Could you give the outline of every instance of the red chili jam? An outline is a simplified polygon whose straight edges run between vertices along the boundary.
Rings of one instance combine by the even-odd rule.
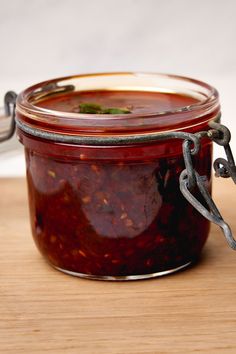
[[[151,277],[173,272],[182,268],[197,260],[209,233],[209,222],[205,219],[188,203],[179,190],[179,175],[185,167],[182,152],[182,140],[166,139],[148,143],[128,143],[124,145],[99,145],[75,144],[53,140],[33,135],[28,131],[18,127],[18,134],[25,147],[31,223],[34,239],[40,251],[49,263],[58,269],[73,275],[102,279],[135,279]],[[89,85],[86,80],[86,76],[81,76],[39,84],[25,91],[19,96],[17,106],[17,120],[34,129],[63,135],[92,136],[122,136],[172,130],[194,132],[208,129],[208,122],[216,117],[219,112],[218,94],[207,85],[181,78],[153,75],[143,75],[145,83],[133,74],[107,74],[109,80],[113,75],[114,85],[104,83],[106,76],[100,75],[88,76]],[[201,149],[198,155],[194,157],[194,167],[200,175],[206,175],[206,184],[211,190],[211,166],[212,144],[207,140],[203,140]],[[80,108],[83,104],[126,110],[115,114],[93,113],[81,113]],[[186,90],[176,87],[179,82],[186,84]],[[196,189],[195,196],[204,204],[200,194]],[[172,80],[173,89],[168,88],[169,81]],[[201,96],[199,87],[204,88]],[[116,83],[118,77],[123,83]],[[213,99],[209,94],[217,96]]]

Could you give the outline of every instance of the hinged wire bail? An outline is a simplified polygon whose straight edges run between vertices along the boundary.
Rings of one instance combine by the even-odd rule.
[[[213,200],[206,185],[206,176],[200,176],[194,168],[191,155],[193,154],[190,148],[192,141],[186,139],[183,143],[183,155],[186,168],[182,172],[179,179],[181,192],[191,205],[201,214],[210,221],[220,226],[229,245],[232,249],[236,250],[236,241],[234,238],[230,227],[224,220]],[[199,140],[203,137],[207,137],[225,148],[227,159],[219,158],[215,160],[214,165],[217,177],[232,177],[232,178],[236,184],[236,170],[233,155],[229,145],[230,139],[231,137],[229,129],[218,123],[212,122],[208,125],[213,128],[212,130],[201,132],[195,134]],[[202,205],[191,192],[195,186],[197,187],[205,201],[209,209]]]
[[[5,135],[0,136],[0,142],[3,142],[11,138],[14,134],[16,125],[15,120],[15,110],[17,94],[13,91],[9,91],[5,94],[4,99],[4,108],[6,117],[10,117],[11,120],[9,128],[6,133],[3,134]]]
[[[227,178],[231,177],[235,184],[236,184],[236,168],[234,159],[232,151],[230,146],[231,134],[228,128],[225,126],[221,124],[214,122],[209,123],[209,126],[218,131],[218,136],[212,137],[212,140],[218,144],[219,145],[224,147],[225,152],[227,159],[227,160],[223,158],[217,158],[214,162],[213,166],[215,170],[215,173],[216,177],[220,177]]]
[[[231,136],[228,128],[218,123],[220,116],[216,117],[215,121],[211,121],[209,125],[211,129],[205,131],[194,133],[196,134],[181,131],[173,132],[133,135],[110,137],[96,137],[71,135],[69,136],[62,134],[46,132],[38,128],[33,128],[15,119],[15,110],[17,93],[10,91],[5,94],[4,103],[6,116],[11,116],[11,122],[10,127],[6,134],[0,138],[0,143],[12,137],[15,131],[15,124],[17,124],[18,128],[36,137],[58,142],[89,145],[125,145],[133,143],[148,143],[168,139],[180,139],[184,140],[183,145],[183,155],[186,168],[182,172],[179,177],[180,189],[185,198],[205,217],[210,221],[220,226],[226,238],[228,243],[232,249],[236,250],[236,241],[229,226],[224,220],[211,197],[206,184],[206,176],[200,176],[193,166],[192,156],[199,152],[201,138],[208,138],[220,145],[224,147],[227,159],[219,158],[215,160],[214,167],[217,177],[221,176],[225,178],[231,177],[236,184],[236,168],[232,152],[229,144]],[[191,192],[196,187],[197,187],[208,206],[209,210],[200,203]]]

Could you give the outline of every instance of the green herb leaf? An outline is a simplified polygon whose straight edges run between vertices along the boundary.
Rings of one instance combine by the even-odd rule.
[[[126,108],[104,108],[103,110],[103,114],[127,114],[132,112]]]
[[[132,112],[128,109],[126,108],[122,108],[110,107],[112,108],[103,107],[97,104],[93,103],[81,103],[79,106],[79,113],[92,114],[127,114]]]
[[[100,115],[102,111],[102,107],[100,105],[93,103],[81,103],[79,106],[79,112],[81,113],[96,114],[100,113]]]

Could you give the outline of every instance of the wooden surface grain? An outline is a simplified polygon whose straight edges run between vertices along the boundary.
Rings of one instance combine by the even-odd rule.
[[[197,265],[174,275],[151,280],[121,283],[102,282],[78,279],[61,273],[48,266],[39,254],[32,240],[29,224],[25,179],[1,179],[0,184],[0,353],[30,354],[35,353],[75,354],[112,353],[120,354],[181,353],[236,353],[236,253],[228,247],[219,229],[213,226],[201,260]],[[236,189],[232,182],[227,180],[217,180],[214,185],[215,198],[226,220],[230,223],[236,235]]]

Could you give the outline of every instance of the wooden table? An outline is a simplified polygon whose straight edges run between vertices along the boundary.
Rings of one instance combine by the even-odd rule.
[[[0,183],[0,332],[0,353],[30,354],[35,353],[75,354],[114,353],[118,354],[146,353],[236,353],[236,253],[229,248],[220,230],[214,226],[204,251],[202,259],[196,266],[174,275],[151,280],[121,283],[103,282],[79,279],[60,273],[47,265],[37,251],[31,237],[28,215],[26,187],[24,179],[2,179]],[[215,185],[215,198],[225,218],[231,225],[236,235],[236,188],[230,180],[216,180]]]

